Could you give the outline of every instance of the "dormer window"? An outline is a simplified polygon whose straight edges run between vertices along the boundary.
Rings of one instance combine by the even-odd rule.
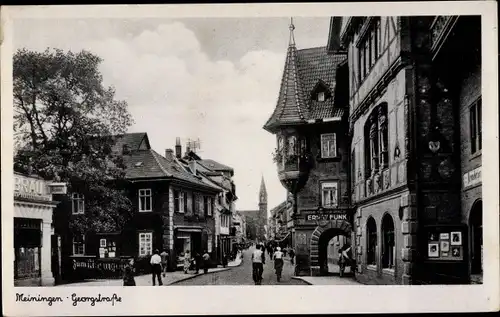
[[[325,101],[325,92],[319,92],[317,95],[317,101],[321,102]]]

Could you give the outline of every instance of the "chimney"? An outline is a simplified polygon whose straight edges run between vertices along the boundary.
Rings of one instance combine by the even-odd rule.
[[[189,162],[189,166],[193,174],[196,175],[196,161],[194,160],[190,160]]]
[[[130,149],[128,145],[129,144],[124,144],[122,147],[122,154],[125,155],[130,153]]]
[[[171,149],[166,149],[165,152],[165,156],[167,159],[171,159],[173,156],[173,150]]]
[[[179,137],[176,138],[175,153],[176,156],[179,160],[182,156],[182,149],[181,142]]]

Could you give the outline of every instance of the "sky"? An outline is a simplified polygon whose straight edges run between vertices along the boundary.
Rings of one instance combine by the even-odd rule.
[[[271,154],[276,144],[275,137],[262,128],[275,108],[289,40],[289,17],[277,18],[198,18],[168,19],[164,18],[130,19],[89,18],[85,19],[14,19],[14,49],[24,48],[42,51],[48,47],[74,51],[89,50],[104,59],[100,68],[105,85],[116,87],[116,98],[127,102],[135,122],[128,132],[147,132],[153,149],[164,156],[166,148],[174,149],[176,136],[181,138],[184,152],[187,139],[201,139],[199,154],[204,158],[209,158],[234,168],[237,195],[236,210],[258,209],[258,195],[262,175],[264,177],[268,193],[268,211],[286,199],[286,192],[278,179],[276,167]],[[329,17],[302,18],[294,18],[296,44],[299,49],[326,45],[329,25]]]

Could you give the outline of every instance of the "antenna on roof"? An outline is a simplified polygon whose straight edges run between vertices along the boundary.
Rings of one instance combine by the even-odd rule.
[[[186,143],[186,148],[195,153],[199,152],[198,150],[202,149],[201,148],[201,142],[199,138],[197,140],[193,140],[189,139],[188,140]]]
[[[293,17],[291,17],[290,20],[290,24],[289,28],[290,32],[289,43],[290,46],[295,45],[294,32],[295,27],[293,23]]]

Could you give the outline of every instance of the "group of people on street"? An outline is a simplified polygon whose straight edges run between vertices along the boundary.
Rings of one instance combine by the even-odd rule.
[[[183,270],[186,275],[190,270],[195,271],[195,274],[199,274],[200,268],[203,268],[204,273],[207,274],[211,264],[211,259],[209,254],[206,249],[202,254],[195,252],[194,256],[192,257],[189,250],[184,253],[183,260]],[[156,249],[150,259],[153,286],[155,286],[157,281],[159,286],[163,285],[162,276],[165,277],[168,269],[168,263],[169,253],[165,250],[160,254],[159,250]],[[135,263],[134,259],[130,259],[124,267],[123,276],[123,286],[134,286],[136,285],[134,277],[135,273]],[[229,254],[223,254],[222,259],[222,264],[225,268],[228,264]]]
[[[263,269],[266,259],[265,253],[267,252],[270,258],[270,259],[274,261],[274,267],[278,282],[281,282],[282,270],[283,270],[285,253],[280,249],[282,248],[278,246],[274,248],[270,245],[264,246],[264,244],[257,244],[255,249],[252,254],[252,277],[255,285],[261,285],[262,281]]]
[[[197,251],[192,258],[189,250],[186,250],[184,254],[183,261],[183,270],[186,275],[190,270],[194,270],[195,274],[199,274],[199,272],[201,265],[203,266],[203,270],[205,274],[208,273],[208,270],[210,266],[210,256],[206,250],[204,251],[202,255],[200,255]]]

